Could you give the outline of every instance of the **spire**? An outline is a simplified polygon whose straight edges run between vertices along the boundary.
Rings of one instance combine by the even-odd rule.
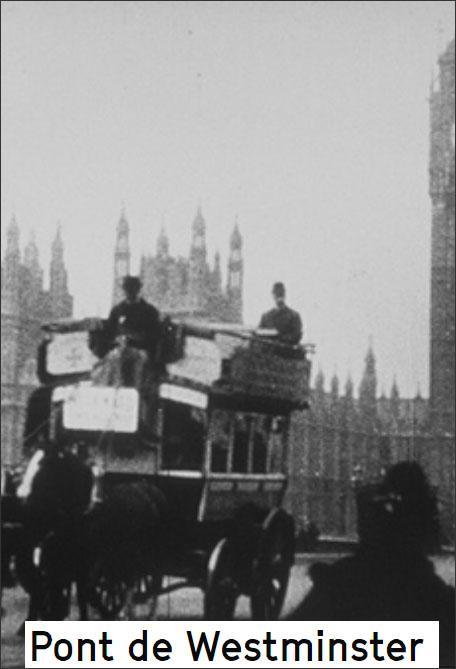
[[[52,315],[53,318],[62,318],[71,316],[72,312],[72,299],[68,291],[68,283],[67,272],[64,260],[64,248],[60,221],[57,226],[56,233],[52,244],[50,270],[50,291]]]
[[[207,264],[206,258],[207,254],[206,243],[206,223],[199,204],[192,226],[192,236],[190,253],[189,272],[189,290],[188,294],[189,304],[189,308],[199,310],[206,308],[207,294],[207,283],[209,270]]]
[[[157,239],[157,257],[167,257],[169,254],[169,240],[165,230],[164,225],[162,225],[160,231],[159,235]]]
[[[346,381],[345,386],[345,397],[348,399],[352,400],[353,398],[354,387],[352,379],[350,374],[349,374]]]
[[[114,257],[114,270],[113,293],[113,304],[118,303],[122,298],[122,279],[130,273],[130,259],[129,236],[129,224],[126,216],[124,203],[122,206],[119,220],[117,224]]]
[[[6,239],[6,247],[4,261],[2,264],[2,278],[1,287],[2,299],[1,301],[2,313],[16,313],[19,306],[19,276],[20,266],[19,229],[14,213],[7,230]]]
[[[364,418],[368,423],[372,423],[376,417],[376,392],[377,388],[376,363],[372,345],[372,339],[369,337],[369,346],[365,360],[365,367],[359,390],[359,404],[361,412]]]
[[[392,387],[391,386],[390,398],[393,402],[399,400],[400,396],[400,395],[397,383],[396,377],[394,377]]]
[[[118,229],[123,227],[124,228],[128,228],[128,222],[126,216],[126,212],[125,203],[123,200],[121,204],[121,209],[120,216],[118,224]]]
[[[320,394],[324,394],[325,390],[325,380],[324,375],[321,369],[320,367],[316,375],[315,380],[314,387],[316,392]]]
[[[197,210],[197,212],[192,224],[192,247],[198,249],[205,249],[206,243],[206,223],[202,213],[201,205],[199,203]]]
[[[214,257],[213,274],[214,282],[214,286],[217,291],[221,291],[222,278],[221,275],[221,259],[219,251],[216,251]]]
[[[394,376],[393,382],[390,393],[390,408],[391,414],[397,424],[399,419],[400,409],[400,395],[396,379]]]
[[[333,374],[331,381],[331,395],[333,400],[337,400],[339,396],[339,381],[338,377],[336,373]]]
[[[35,238],[34,230],[32,230],[30,234],[29,240],[24,250],[24,266],[29,270],[34,289],[40,290],[42,288],[43,274],[39,260],[39,253]]]
[[[63,249],[62,230],[60,220],[57,224],[56,233],[54,239],[52,243],[52,257],[60,260],[63,259]]]
[[[20,258],[20,253],[19,242],[20,236],[19,227],[15,215],[13,214],[9,225],[7,231],[6,249],[5,256],[5,260],[9,258],[13,261],[19,262]]]
[[[29,268],[38,258],[38,249],[36,243],[35,234],[33,228],[30,232],[29,239],[25,247],[24,252],[24,264]]]
[[[230,250],[237,249],[242,249],[242,238],[239,227],[238,221],[238,217],[236,215],[234,227],[230,239]]]
[[[242,237],[239,228],[238,220],[236,216],[232,233],[230,237],[230,245],[227,276],[227,295],[229,303],[229,309],[231,313],[231,319],[236,322],[242,322],[243,300],[243,275],[244,271],[242,249]]]

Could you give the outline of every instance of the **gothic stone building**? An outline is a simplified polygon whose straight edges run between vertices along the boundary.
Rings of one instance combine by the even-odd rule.
[[[455,398],[454,394],[455,376],[455,163],[455,44],[453,40],[439,60],[439,74],[431,89],[430,100],[430,195],[432,207],[431,291],[430,394],[430,404],[434,428],[442,433],[454,434],[455,426]]]
[[[230,239],[226,286],[222,286],[222,279],[220,253],[216,252],[212,265],[208,262],[206,242],[206,223],[199,206],[192,224],[190,252],[187,258],[170,255],[169,243],[166,233],[162,228],[158,237],[155,255],[142,254],[139,273],[142,281],[144,296],[164,312],[192,314],[218,321],[235,322],[242,322],[243,269],[242,238],[236,221]],[[114,257],[114,270],[113,303],[122,300],[121,282],[124,276],[130,273],[131,259],[129,244],[129,225],[124,212],[122,212],[117,227]]]
[[[67,273],[64,262],[64,251],[60,228],[58,228],[52,247],[50,271],[49,289],[45,290],[43,284],[43,271],[40,265],[38,250],[33,235],[21,254],[18,224],[14,215],[8,228],[5,254],[1,269],[1,434],[2,461],[5,466],[15,464],[21,458],[22,430],[25,408],[29,392],[37,385],[36,370],[36,350],[40,335],[40,325],[47,320],[72,316],[73,300],[68,290]]]

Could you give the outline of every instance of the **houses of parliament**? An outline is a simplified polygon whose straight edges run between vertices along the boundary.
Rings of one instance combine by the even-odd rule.
[[[291,477],[287,502],[297,521],[308,517],[315,521],[322,531],[335,535],[347,536],[355,534],[355,513],[351,488],[355,478],[374,478],[389,465],[400,459],[411,458],[421,462],[438,492],[443,525],[449,537],[454,536],[455,500],[454,459],[455,410],[454,406],[455,356],[454,306],[455,290],[455,193],[454,180],[455,150],[454,137],[455,57],[453,40],[439,59],[439,71],[430,91],[430,128],[429,191],[431,206],[430,234],[431,240],[430,376],[429,401],[418,394],[412,399],[403,399],[395,382],[388,395],[378,393],[374,350],[370,348],[366,356],[364,373],[356,395],[350,377],[341,393],[339,378],[333,377],[327,389],[322,372],[315,375],[312,408],[294,421]],[[49,288],[45,289],[36,245],[32,238],[21,252],[18,225],[14,217],[9,225],[2,269],[1,317],[1,381],[2,457],[4,465],[13,465],[21,458],[21,433],[27,396],[36,384],[35,359],[40,325],[43,321],[71,316],[73,303],[69,290],[61,232],[57,231],[52,247],[49,277]],[[130,230],[126,214],[122,210],[115,232],[112,299],[114,303],[121,299],[121,280],[127,273],[140,274],[145,297],[165,312],[195,315],[219,321],[242,322],[244,264],[241,233],[236,222],[230,238],[225,286],[222,282],[221,259],[219,253],[209,262],[206,244],[206,223],[200,207],[193,220],[190,251],[186,258],[172,256],[165,230],[158,235],[155,253],[142,255],[139,268],[131,267]]]
[[[41,336],[40,329],[42,323],[73,316],[73,298],[69,292],[67,271],[64,259],[64,245],[59,226],[52,245],[48,289],[44,289],[44,274],[40,264],[38,249],[33,236],[21,251],[19,226],[14,215],[8,227],[5,252],[2,264],[1,305],[1,436],[2,458],[5,465],[15,464],[21,458],[22,430],[27,398],[38,382],[36,376],[36,348]],[[155,254],[145,254],[141,257],[139,271],[142,280],[144,296],[163,312],[185,314],[219,321],[242,322],[243,271],[242,238],[237,221],[230,236],[226,278],[226,286],[222,285],[221,257],[217,251],[211,264],[208,259],[206,240],[206,222],[199,206],[192,224],[191,244],[188,258],[172,256],[165,230],[160,230]],[[114,304],[122,299],[121,279],[130,272],[137,274],[131,263],[130,242],[130,227],[124,210],[122,210],[115,232],[112,299]]]
[[[139,273],[144,296],[164,312],[190,314],[213,320],[228,322],[242,322],[243,273],[242,238],[237,221],[230,236],[226,286],[222,285],[221,259],[219,252],[215,253],[213,264],[209,263],[206,242],[206,223],[199,205],[192,225],[189,258],[175,257],[170,254],[169,240],[163,227],[158,236],[155,255],[143,254],[140,261]],[[114,270],[113,303],[118,303],[122,298],[122,278],[128,274],[138,272],[132,271],[129,238],[130,233],[128,221],[123,210],[117,226],[114,256]]]

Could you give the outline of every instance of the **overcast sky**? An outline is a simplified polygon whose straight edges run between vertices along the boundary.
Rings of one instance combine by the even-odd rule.
[[[152,251],[161,223],[164,219],[173,253],[188,254],[191,223],[200,198],[207,223],[210,254],[219,249],[225,262],[230,234],[236,214],[245,240],[245,321],[255,323],[270,304],[270,283],[281,279],[287,284],[290,304],[300,311],[306,326],[306,338],[317,343],[316,368],[320,365],[329,378],[336,370],[343,383],[349,370],[358,385],[369,336],[373,336],[380,386],[388,392],[395,374],[403,395],[414,394],[418,385],[428,395],[430,208],[428,193],[428,91],[438,55],[452,36],[454,5],[450,2],[2,2],[2,235],[14,211],[26,239],[34,227],[45,265],[49,259],[49,247],[58,219],[63,227],[70,281],[78,315],[105,313],[110,305],[114,232],[123,200],[130,225],[135,269],[141,250]]]

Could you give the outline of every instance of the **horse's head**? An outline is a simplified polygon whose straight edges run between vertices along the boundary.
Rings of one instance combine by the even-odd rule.
[[[51,529],[59,522],[70,522],[80,517],[88,507],[90,503],[92,484],[92,469],[70,451],[51,448],[45,450],[41,449],[36,451],[30,460],[21,483],[16,494],[23,500],[27,511],[26,516],[30,523],[47,530]]]

